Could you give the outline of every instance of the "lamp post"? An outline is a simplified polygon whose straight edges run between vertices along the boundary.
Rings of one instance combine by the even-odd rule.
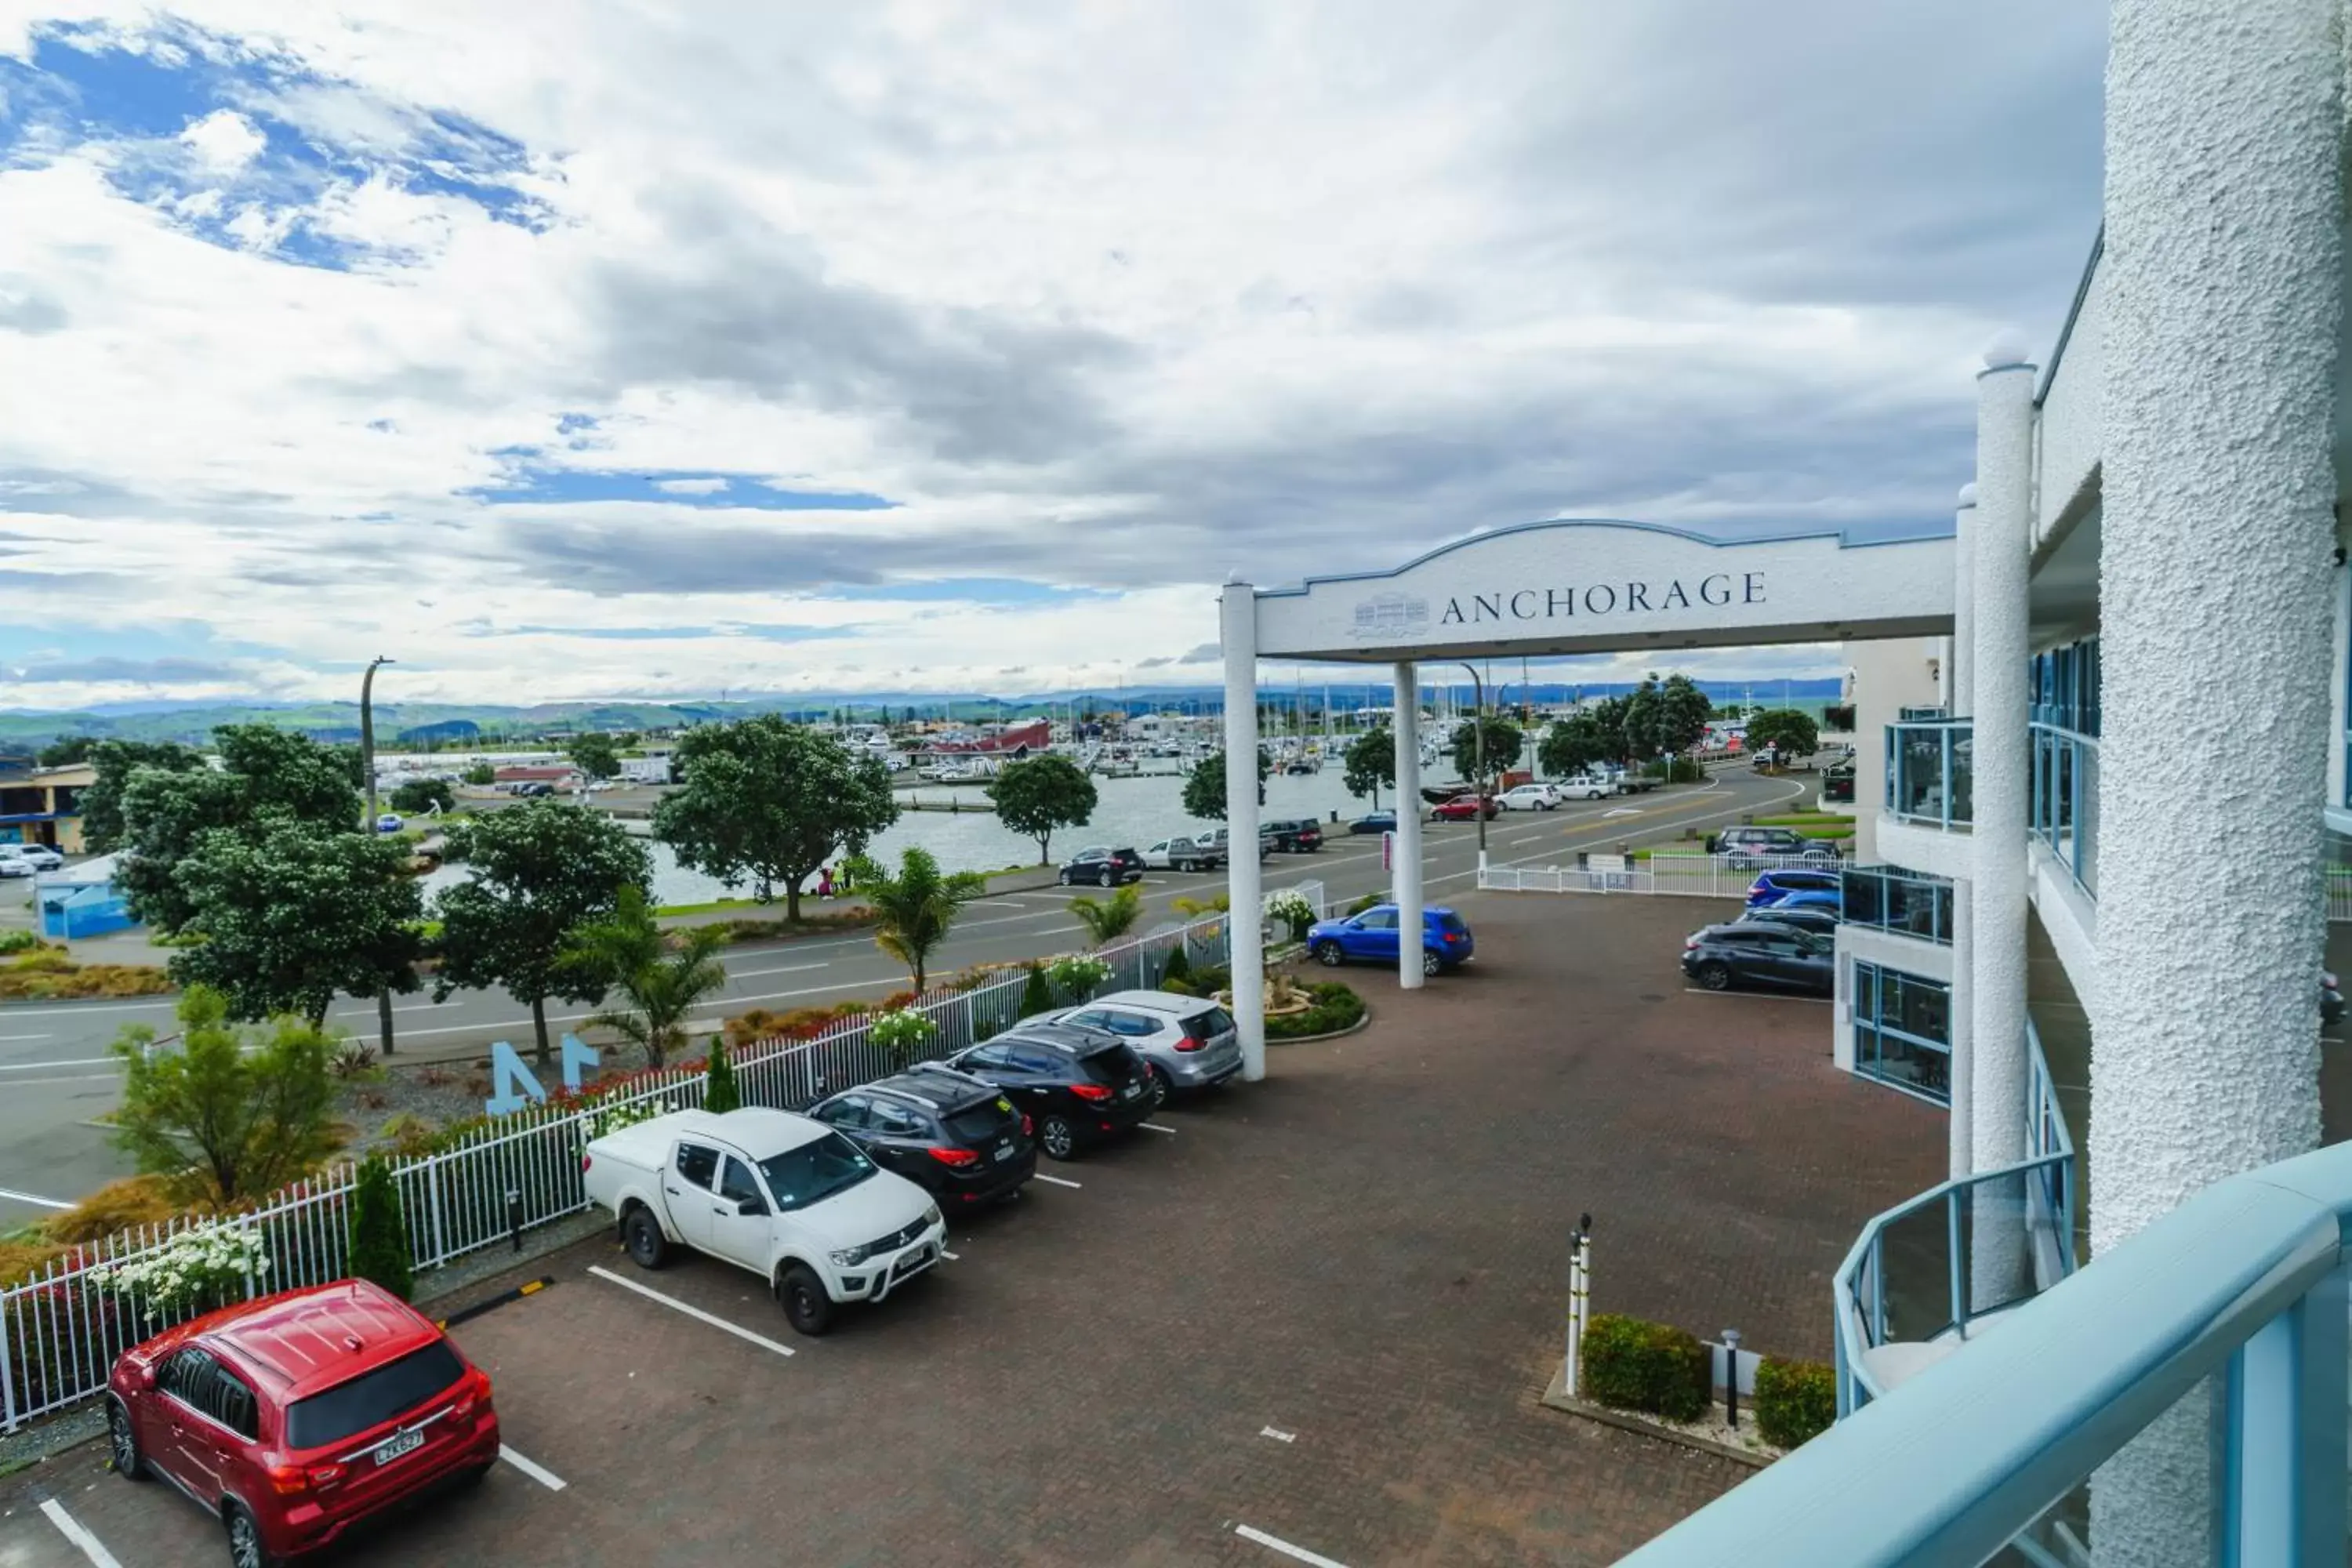
[[[1477,825],[1479,848],[1478,866],[1481,872],[1486,868],[1487,858],[1487,836],[1486,800],[1483,793],[1485,785],[1484,761],[1483,682],[1475,667],[1465,660],[1462,667],[1469,673],[1474,683],[1474,817]]]
[[[363,675],[361,700],[361,743],[365,796],[363,830],[372,836],[376,832],[379,807],[372,710],[373,679],[378,667],[396,661],[385,656],[376,656],[368,665]],[[383,1055],[393,1055],[395,1049],[391,996],[388,987],[380,985],[377,994],[381,1046]]]

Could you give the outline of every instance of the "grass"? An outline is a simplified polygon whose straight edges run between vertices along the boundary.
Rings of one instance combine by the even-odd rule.
[[[709,913],[729,909],[761,907],[756,900],[746,898],[726,898],[697,903],[662,905],[652,911],[656,918],[684,916]]]
[[[1794,813],[1756,817],[1754,825],[1762,826],[1800,827],[1820,825],[1835,825],[1851,832],[1856,820],[1852,816],[1822,811],[1802,811]]]
[[[79,964],[73,962],[63,948],[43,945],[0,961],[0,1001],[115,998],[168,994],[174,989],[164,970],[156,967],[116,964]]]

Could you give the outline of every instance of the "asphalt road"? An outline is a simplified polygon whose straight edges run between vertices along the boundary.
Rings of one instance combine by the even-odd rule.
[[[120,1077],[105,1048],[124,1026],[144,1023],[167,1035],[173,1026],[172,1000],[0,1005],[0,1226],[36,1218],[131,1170],[91,1120],[115,1104]],[[1505,814],[1486,827],[1494,864],[1554,864],[1575,851],[1674,839],[1687,827],[1709,828],[1811,795],[1815,774],[1763,780],[1742,769],[1724,769],[1708,784],[1609,801],[1565,804],[1551,813]],[[784,1008],[903,989],[905,968],[877,950],[869,933],[855,932],[735,950],[725,956],[729,984],[703,1010],[714,1017],[758,1006]],[[933,973],[1072,951],[1083,933],[1066,909],[1069,892],[1056,888],[982,900],[972,906],[930,965]],[[500,992],[464,992],[435,1004],[427,992],[395,1001],[395,1036],[403,1056],[476,1056],[501,1038],[527,1050],[531,1038],[529,1009]],[[1319,879],[1329,900],[1349,900],[1387,888],[1378,838],[1340,837],[1315,854],[1270,857],[1263,877],[1267,891]],[[1475,824],[1429,824],[1424,826],[1424,887],[1431,902],[1459,896],[1474,887],[1478,832]],[[1223,887],[1223,876],[1152,872],[1145,879],[1146,930],[1171,917],[1174,898],[1212,898]],[[372,1039],[378,1023],[373,1004],[348,1000],[330,1013],[331,1022]],[[548,1017],[552,1029],[581,1025],[592,1009],[559,1005]]]

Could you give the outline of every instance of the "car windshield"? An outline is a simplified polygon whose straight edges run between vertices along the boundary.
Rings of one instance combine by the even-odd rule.
[[[350,1380],[291,1405],[286,1414],[286,1441],[289,1448],[305,1449],[331,1446],[383,1424],[446,1391],[463,1376],[463,1367],[446,1342],[436,1341],[397,1360],[371,1369]]]
[[[865,1181],[876,1173],[877,1167],[853,1143],[836,1132],[829,1132],[813,1142],[761,1162],[759,1165],[780,1210],[790,1211],[810,1206]]]

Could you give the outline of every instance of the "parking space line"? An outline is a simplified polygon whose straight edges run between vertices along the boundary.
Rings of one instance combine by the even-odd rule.
[[[1149,1122],[1145,1122],[1138,1124],[1143,1129],[1173,1135],[1178,1130],[1163,1125]]]
[[[45,1499],[39,1503],[40,1510],[55,1527],[96,1568],[121,1568],[120,1563],[94,1535],[68,1514],[62,1505],[54,1499]]]
[[[593,1264],[588,1272],[609,1282],[639,1294],[692,1318],[788,1358],[797,1353],[793,1348],[742,1328],[715,1315]]]
[[[1341,1563],[1246,1525],[1237,1525],[1234,1531],[1237,1535],[1316,1568],[1346,1568]]]
[[[1280,1430],[1267,1426],[1263,1427],[1259,1435],[1285,1444],[1294,1443],[1296,1434]]]
[[[47,1198],[6,1188],[0,1188],[0,1197],[58,1210],[69,1210],[76,1206],[73,1203]]]
[[[1076,1189],[1082,1187],[1080,1183],[1046,1174],[1043,1173],[1036,1173],[1034,1179],[1060,1186]]]
[[[561,1478],[502,1443],[498,1457],[551,1491],[560,1491],[567,1489],[567,1483]]]
[[[960,1256],[954,1252],[942,1248],[940,1256],[945,1260],[960,1260]]]

